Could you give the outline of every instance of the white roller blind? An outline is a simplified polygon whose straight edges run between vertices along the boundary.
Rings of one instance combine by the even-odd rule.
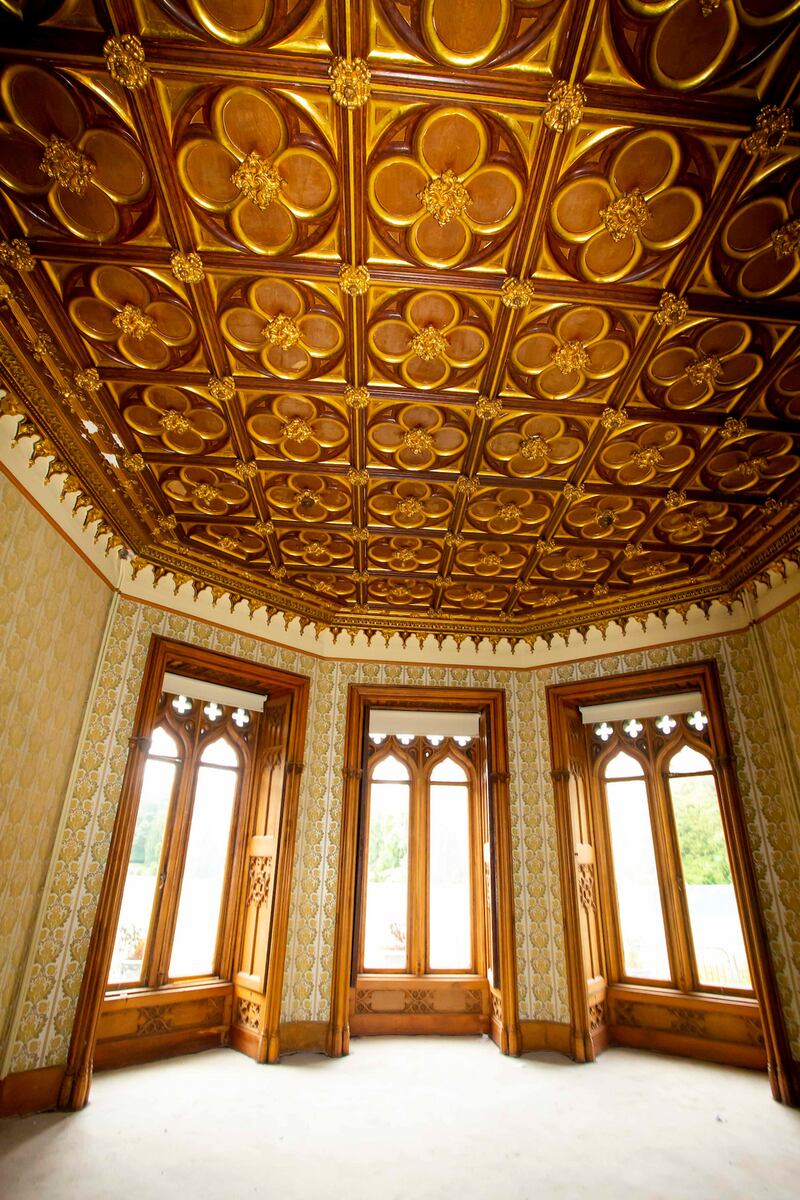
[[[606,721],[610,722],[635,718],[659,717],[663,715],[673,715],[696,711],[703,708],[703,700],[701,692],[694,691],[661,696],[586,706],[579,706],[583,724]]]
[[[369,734],[423,736],[424,735],[477,737],[479,732],[479,714],[441,711],[432,712],[409,710],[370,709]]]
[[[194,679],[173,673],[165,673],[162,690],[172,695],[184,695],[193,700],[206,701],[214,701],[222,705],[241,708],[254,712],[262,712],[267,698],[265,695]]]

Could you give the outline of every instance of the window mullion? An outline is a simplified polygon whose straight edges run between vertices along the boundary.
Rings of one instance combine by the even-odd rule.
[[[683,893],[683,876],[671,812],[669,793],[665,775],[655,767],[655,750],[648,720],[648,781],[656,856],[665,920],[668,950],[674,984],[682,991],[692,991],[694,986],[693,958],[688,940]]]
[[[412,772],[411,794],[412,798],[412,832],[410,843],[413,859],[409,873],[409,884],[411,891],[410,905],[411,909],[409,926],[412,932],[409,948],[409,970],[416,975],[424,975],[427,970],[427,923],[428,901],[427,858],[428,822],[427,786],[423,769],[420,762],[421,751],[417,747]]]
[[[165,884],[169,871],[176,816],[180,805],[180,798],[184,781],[190,765],[183,758],[177,765],[176,777],[174,781],[162,846],[162,850],[159,865],[159,871],[141,973],[141,982],[144,987],[157,987],[161,920],[164,908]]]
[[[201,720],[197,718],[192,745],[182,773],[175,810],[175,817],[171,827],[157,931],[154,947],[150,986],[156,987],[161,986],[167,981],[177,914],[178,901],[185,862],[194,797],[197,782]]]

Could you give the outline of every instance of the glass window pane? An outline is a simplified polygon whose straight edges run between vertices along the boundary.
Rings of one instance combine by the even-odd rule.
[[[429,828],[429,964],[431,969],[468,970],[472,965],[469,843],[469,792],[466,786],[433,784],[430,789]]]
[[[152,733],[149,754],[164,757],[171,757],[175,758],[179,757],[179,751],[177,741],[161,727],[157,727]]]
[[[407,783],[393,782],[373,782],[370,791],[369,828],[364,945],[364,966],[366,970],[375,969],[405,970],[407,965],[409,787]]]
[[[165,830],[176,768],[175,764],[148,758],[145,766],[133,840],[122,900],[109,976],[109,984],[138,983],[141,977],[142,964],[156,890]]]
[[[466,783],[468,778],[466,771],[453,759],[448,757],[437,764],[433,769],[430,776],[431,782],[437,782]]]
[[[705,773],[711,771],[711,765],[709,759],[688,745],[684,745],[669,761],[669,770],[671,774]]]
[[[198,771],[191,825],[182,881],[169,973],[172,978],[212,974],[214,968],[214,958],[227,860],[234,800],[238,776],[236,772],[204,764]]]
[[[642,779],[606,783],[606,790],[625,974],[629,977],[669,981],[670,973],[646,787]]]
[[[201,762],[223,766],[238,768],[238,758],[235,748],[226,739],[222,738],[211,742],[206,745],[201,755]]]
[[[398,759],[394,756],[390,754],[381,760],[375,767],[372,776],[373,780],[409,780],[409,773],[407,767]]]
[[[748,989],[752,987],[724,836],[715,782],[712,774],[671,779],[669,784],[682,861],[690,923],[699,982],[711,986]],[[672,759],[672,770],[679,754]]]
[[[606,765],[604,773],[606,779],[613,779],[637,777],[644,777],[644,772],[642,766],[634,757],[623,751],[620,751],[612,757]]]

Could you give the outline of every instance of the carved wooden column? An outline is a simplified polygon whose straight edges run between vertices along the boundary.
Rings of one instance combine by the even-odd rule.
[[[149,734],[135,733],[129,740],[129,750],[122,785],[120,800],[109,849],[109,866],[104,875],[90,942],[66,1070],[59,1097],[59,1107],[74,1110],[82,1109],[87,1102],[91,1084],[93,1051],[114,945],[116,918],[120,908],[137,817],[139,795],[151,741]],[[153,717],[148,710],[136,723],[140,728],[152,723]]]
[[[499,985],[501,1008],[499,1013],[493,1012],[493,1017],[499,1017],[501,1029],[500,1049],[504,1053],[517,1057],[522,1051],[522,1040],[519,1022],[515,939],[513,923],[508,919],[509,914],[503,905],[498,912],[497,929],[499,968]],[[497,894],[513,896],[513,867],[511,847],[509,792],[509,775],[506,769],[489,771],[490,796],[495,830],[495,866]],[[493,993],[493,1009],[497,999]]]
[[[360,794],[363,771],[361,766],[347,760],[343,769],[344,790],[342,809],[341,848],[339,871],[334,959],[340,966],[333,979],[330,1022],[326,1050],[331,1057],[339,1057],[349,1054],[349,1001],[352,949],[352,937],[355,903],[355,885]],[[351,749],[354,755],[360,755],[360,746],[354,745]]]

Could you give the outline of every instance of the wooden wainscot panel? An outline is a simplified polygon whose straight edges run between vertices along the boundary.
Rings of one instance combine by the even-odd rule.
[[[66,1068],[62,1065],[13,1073],[0,1081],[0,1117],[24,1114],[52,1109],[57,1106],[60,1091]]]
[[[161,989],[157,992],[129,992],[109,998],[104,1006],[100,1021],[95,1056],[95,1069],[103,1070],[229,1044],[233,986],[229,983],[216,983],[194,987]]]
[[[261,1042],[261,1030],[263,1022],[264,996],[254,991],[243,991],[237,986],[234,998],[233,1011],[233,1020],[230,1041],[233,1048],[255,1059],[259,1059],[259,1049]]]
[[[669,1053],[762,1070],[766,1069],[765,1041],[757,1003],[751,1000],[690,995],[670,990],[658,991],[626,985],[611,985],[607,997],[610,1043],[659,1050]]]
[[[459,980],[409,977],[408,982],[367,976],[361,978],[358,988],[354,989],[352,1013],[350,1020],[351,1033],[355,1036],[395,1033],[414,1034],[434,1032],[448,1034],[485,1033],[490,1031],[490,1003],[488,982],[484,979],[472,977]]]
[[[328,1030],[328,1022],[316,1021],[306,1022],[286,1022],[281,1024],[279,1028],[281,1055],[300,1053],[325,1053]]]
[[[543,1021],[521,1021],[522,1047],[523,1053],[544,1050],[556,1051],[574,1059],[572,1033],[571,1026],[567,1024]]]

